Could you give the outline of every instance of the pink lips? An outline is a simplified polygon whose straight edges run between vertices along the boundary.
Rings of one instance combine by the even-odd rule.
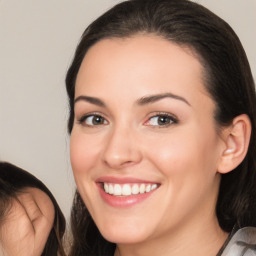
[[[105,183],[118,184],[156,184],[155,182],[147,181],[134,178],[127,178],[107,177],[102,177],[98,179],[97,178],[96,183],[100,194],[103,200],[109,205],[113,207],[123,208],[130,207],[141,202],[142,202],[151,196],[157,189],[155,189],[149,192],[145,193],[139,193],[134,195],[134,194],[127,196],[123,195],[121,196],[117,196],[110,194],[106,193],[104,189],[103,188],[103,184]]]
[[[96,180],[96,183],[105,183],[103,182],[112,183],[120,184],[131,183],[153,183],[155,182],[139,179],[130,177],[128,178],[123,178],[107,176],[105,177],[101,177]]]

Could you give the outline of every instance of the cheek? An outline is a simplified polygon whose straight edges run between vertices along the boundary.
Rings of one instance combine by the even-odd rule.
[[[87,206],[89,205],[87,196],[86,195],[90,194],[91,188],[91,181],[90,177],[93,169],[97,160],[96,161],[97,152],[94,146],[90,143],[90,139],[88,139],[80,133],[77,133],[74,129],[74,133],[73,130],[70,137],[70,157],[72,169],[76,185],[78,190]]]
[[[218,139],[214,132],[204,131],[204,132],[199,129],[194,129],[191,126],[190,129],[176,131],[175,134],[165,135],[157,140],[153,140],[149,143],[154,147],[146,147],[147,149],[146,154],[162,173],[165,176],[173,178],[175,177],[184,179],[186,176],[195,177],[196,174],[203,177],[211,172],[210,175],[214,175],[217,161],[217,154],[214,154],[214,149],[217,149],[218,145]]]
[[[179,216],[180,212],[186,213],[192,210],[207,198],[210,200],[216,191],[217,186],[216,179],[216,167],[217,159],[214,151],[217,147],[217,140],[213,132],[210,137],[208,133],[197,133],[192,130],[189,132],[176,133],[175,136],[166,137],[166,140],[159,140],[154,142],[154,147],[147,151],[147,154],[151,161],[164,178],[164,184],[163,188],[166,196],[163,200],[163,204],[169,209],[165,211],[167,212],[171,211],[171,209],[178,209],[179,211],[176,217]],[[165,220],[168,221],[168,215]]]
[[[80,135],[75,132],[71,134],[70,139],[70,155],[71,163],[74,175],[75,176],[86,175],[90,169],[94,166],[97,160],[98,152],[98,148],[92,140],[86,136]]]
[[[159,136],[157,140],[152,137],[152,142],[148,141],[149,143],[146,149],[146,154],[149,159],[156,165],[159,170],[165,174],[171,172],[175,173],[181,165],[184,165],[187,160],[191,162],[190,160],[192,157],[192,152],[191,148],[193,147],[191,144],[191,139],[188,144],[185,137],[183,132],[182,136],[175,132],[175,135],[171,134],[167,134],[160,137]]]

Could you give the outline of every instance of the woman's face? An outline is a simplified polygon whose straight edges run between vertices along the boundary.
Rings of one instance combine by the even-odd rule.
[[[213,118],[215,105],[204,88],[202,67],[197,59],[188,48],[183,48],[159,37],[150,35],[139,35],[130,38],[122,39],[104,39],[94,45],[87,53],[80,68],[77,78],[75,92],[75,116],[70,145],[72,166],[77,187],[89,211],[100,231],[106,239],[116,243],[137,243],[165,236],[170,236],[180,231],[210,228],[216,224],[215,207],[220,178],[218,171],[219,159],[226,145],[216,131],[216,126]]]

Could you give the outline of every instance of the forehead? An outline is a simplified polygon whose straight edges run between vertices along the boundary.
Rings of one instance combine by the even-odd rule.
[[[121,89],[130,92],[133,88],[137,89],[133,92],[143,94],[159,92],[159,90],[165,92],[171,89],[177,92],[185,86],[190,90],[198,89],[203,93],[207,93],[203,85],[203,69],[201,63],[191,49],[187,47],[182,47],[163,38],[155,35],[137,35],[127,38],[114,38],[101,40],[91,47],[85,56],[77,76],[76,85],[76,96],[85,90],[89,93],[96,93],[100,95],[99,88],[111,85],[111,89]],[[143,87],[141,84],[148,85]]]

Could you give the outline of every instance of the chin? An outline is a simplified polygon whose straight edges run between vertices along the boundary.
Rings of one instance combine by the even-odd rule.
[[[139,243],[145,240],[146,238],[145,234],[147,233],[142,231],[141,231],[136,228],[136,226],[133,226],[133,228],[126,229],[124,228],[111,228],[105,229],[105,228],[101,230],[100,228],[100,231],[102,235],[107,241],[118,244],[132,244]]]
[[[103,235],[103,237],[108,241],[117,244],[136,244],[144,241],[144,239],[140,238],[142,237],[127,234],[117,235],[116,234],[112,235],[106,234],[106,236]]]

